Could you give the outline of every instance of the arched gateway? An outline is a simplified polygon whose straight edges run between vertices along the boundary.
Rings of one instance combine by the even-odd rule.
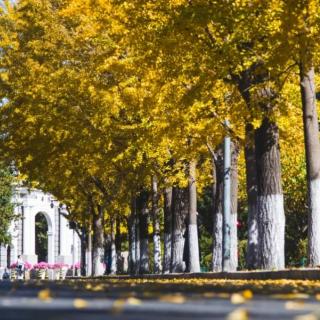
[[[69,227],[69,222],[65,217],[68,213],[65,207],[55,200],[51,195],[35,189],[31,190],[20,187],[16,189],[13,201],[16,205],[16,212],[19,216],[18,220],[12,223],[9,230],[12,239],[10,246],[0,246],[0,269],[5,268],[10,261],[11,263],[17,260],[17,255],[22,255],[23,259],[33,264],[42,261],[53,263],[62,262],[70,265],[80,261],[80,240],[76,232]]]

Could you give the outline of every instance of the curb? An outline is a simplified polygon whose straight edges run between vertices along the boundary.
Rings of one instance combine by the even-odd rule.
[[[111,275],[92,277],[80,277],[85,279],[116,280],[141,279],[148,279],[152,280],[161,279],[189,279],[193,278],[210,279],[249,280],[278,280],[282,279],[295,280],[320,280],[320,269],[294,269],[292,270],[266,271],[248,271],[226,272],[191,273],[167,274],[160,275],[156,274],[134,275]],[[79,277],[66,277],[69,279],[79,279]]]

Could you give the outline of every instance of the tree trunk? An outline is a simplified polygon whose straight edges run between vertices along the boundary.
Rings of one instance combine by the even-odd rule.
[[[87,264],[86,254],[88,243],[88,238],[87,240],[88,234],[86,229],[83,225],[82,227],[81,238],[81,276],[86,276],[86,262]]]
[[[135,197],[132,197],[131,206],[131,211],[130,215],[128,219],[128,234],[129,240],[128,238],[129,246],[129,256],[128,271],[131,275],[135,274],[136,268],[136,201]]]
[[[121,252],[121,223],[120,218],[118,215],[116,218],[116,230],[115,241],[115,245],[117,261],[117,273],[123,273],[123,266]]]
[[[254,127],[249,123],[246,127],[246,142],[245,151],[246,173],[246,181],[248,204],[248,238],[247,249],[246,262],[248,269],[257,269],[259,265],[258,234],[257,206],[257,173],[255,152],[254,141]]]
[[[315,81],[314,68],[312,67],[306,70],[301,64],[300,69],[300,85],[301,91],[303,112],[304,132],[307,173],[308,199],[308,255],[309,265],[314,267],[320,265],[320,153],[319,128],[316,102]]]
[[[88,231],[88,249],[86,253],[86,258],[87,256],[86,263],[86,276],[92,276],[92,264],[93,266],[92,259],[92,236],[90,228]]]
[[[104,262],[104,241],[103,218],[103,210],[101,206],[98,206],[97,212],[94,213],[93,218],[93,246],[92,255],[93,257],[92,262],[92,266],[93,276],[99,276],[103,275],[105,271]]]
[[[165,274],[170,272],[171,253],[172,247],[171,249],[172,239],[172,187],[169,187],[165,189],[164,196],[164,246],[163,267],[163,273],[166,273]]]
[[[238,165],[239,147],[237,143],[233,142],[231,144],[231,153],[232,151],[231,158],[231,210],[230,233],[230,260],[229,271],[236,271],[238,266],[238,239],[237,228],[238,218],[237,214],[238,194]]]
[[[111,221],[111,234],[110,232],[111,238],[110,248],[111,250],[111,257],[110,274],[112,274],[113,275],[117,273],[117,257],[115,239],[116,224],[113,218]]]
[[[198,234],[197,217],[197,201],[196,178],[196,160],[191,160],[189,166],[189,222],[188,229],[189,251],[189,272],[200,272],[199,246]]]
[[[135,221],[135,239],[136,257],[135,274],[139,274],[140,270],[141,257],[140,251],[141,253],[140,246],[140,218],[138,212],[138,210],[136,210]],[[136,200],[137,202],[137,199]]]
[[[154,254],[154,273],[158,274],[159,273],[161,272],[161,248],[160,227],[160,223],[159,219],[160,211],[158,205],[159,200],[158,187],[157,179],[154,175],[152,178],[152,205],[153,227],[153,232]]]
[[[221,147],[214,153],[213,162],[213,174],[214,178],[213,195],[213,208],[214,212],[213,221],[213,240],[212,263],[212,270],[215,272],[222,272],[222,260],[223,236],[223,210],[222,206],[223,196],[223,178],[224,174],[223,161],[223,152]]]
[[[149,244],[148,237],[148,220],[149,216],[148,205],[148,193],[146,192],[141,192],[140,196],[138,201],[139,205],[138,209],[139,213],[139,222],[140,244],[140,267],[139,272],[140,274],[144,274],[149,273],[149,247],[148,249]]]
[[[104,252],[106,264],[106,268],[105,272],[106,274],[110,274],[111,272],[111,267],[112,263],[111,258],[112,260],[111,247],[111,241],[112,243],[111,237],[112,239],[111,233],[106,233],[104,234],[105,242],[105,250]]]
[[[185,240],[184,236],[185,230],[186,207],[188,211],[186,197],[187,191],[178,187],[173,187],[172,206],[172,215],[173,223],[172,240],[171,263],[171,273],[180,273],[185,271],[186,265],[183,259]]]
[[[279,134],[277,124],[265,117],[259,129],[256,130],[256,137],[255,141],[257,168],[257,182],[258,190],[257,207],[259,226],[258,234],[259,244],[260,267],[264,269],[275,270],[284,268],[284,247],[285,225],[284,206],[281,182],[281,168],[280,159]]]

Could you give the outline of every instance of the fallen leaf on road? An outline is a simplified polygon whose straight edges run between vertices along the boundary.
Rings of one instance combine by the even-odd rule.
[[[38,292],[38,299],[43,300],[43,301],[50,300],[51,298],[51,293],[50,289],[44,289]]]
[[[88,306],[88,302],[86,300],[80,299],[75,299],[73,302],[74,307],[78,309],[82,309],[87,307]]]
[[[242,308],[237,308],[239,309],[236,309],[230,313],[228,315],[226,319],[227,320],[249,320],[248,311],[246,309]]]
[[[230,300],[232,304],[241,304],[246,302],[246,299],[243,297],[244,296],[238,293],[235,293],[231,295]]]
[[[289,300],[298,299],[308,299],[310,296],[308,294],[300,293],[290,293],[286,294],[275,294],[271,295],[272,298],[277,299],[284,299],[286,300],[291,299]]]
[[[285,303],[285,308],[288,310],[296,310],[303,309],[305,307],[305,303],[302,301],[289,301]]]
[[[131,298],[128,298],[126,302],[131,305],[139,305],[143,302],[141,300],[133,297],[129,297]]]
[[[215,296],[216,295],[212,292],[205,292],[205,294],[204,292],[202,296],[205,298],[214,298]]]
[[[174,294],[176,295],[163,295],[158,299],[161,301],[170,303],[181,304],[185,302],[186,300],[186,299],[183,295],[179,294]]]
[[[99,291],[103,291],[104,288],[103,287],[100,283],[99,285],[97,285],[93,286],[91,290],[96,292]]]
[[[126,300],[124,299],[117,299],[119,300],[115,300],[112,306],[111,312],[115,314],[121,313],[123,310],[124,306],[126,302]]]
[[[308,314],[304,315],[300,315],[295,317],[294,320],[318,320],[318,317],[316,315],[312,314]]]
[[[253,295],[252,291],[250,290],[245,290],[242,292],[242,295],[245,299],[250,300],[248,299],[252,299]]]

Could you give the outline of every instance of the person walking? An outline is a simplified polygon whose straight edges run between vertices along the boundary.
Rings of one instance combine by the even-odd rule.
[[[18,255],[17,263],[16,265],[17,275],[17,279],[22,280],[24,279],[24,262],[21,256],[22,255]]]

